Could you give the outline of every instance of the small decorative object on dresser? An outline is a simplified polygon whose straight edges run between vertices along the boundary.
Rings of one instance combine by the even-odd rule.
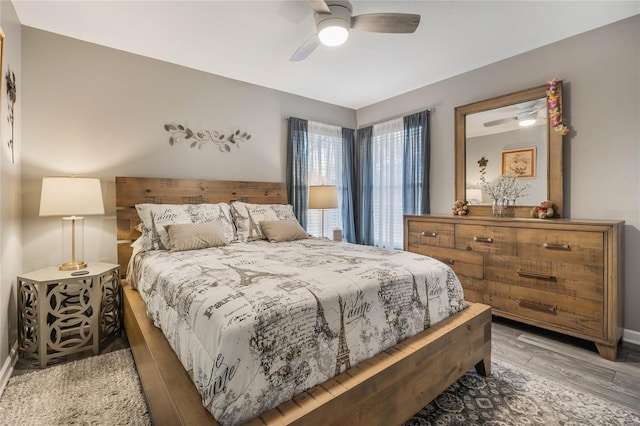
[[[92,350],[94,355],[98,355],[101,343],[120,331],[122,318],[121,307],[122,293],[120,280],[119,265],[103,263],[88,263],[83,275],[77,277],[75,272],[61,271],[56,267],[49,267],[18,276],[19,346],[21,357],[38,359],[41,367],[45,367],[49,361],[74,353]]]
[[[601,356],[610,360],[616,360],[618,343],[622,333],[621,306],[622,296],[623,221],[559,219],[541,221],[537,219],[475,217],[471,216],[457,217],[423,215],[404,217],[404,249],[436,258],[451,266],[462,283],[466,300],[491,304],[493,314],[594,342]]]
[[[552,201],[546,200],[541,202],[539,206],[535,206],[532,210],[531,215],[535,218],[545,219],[554,217],[555,213]]]
[[[468,201],[462,200],[457,200],[454,202],[454,206],[452,209],[452,214],[455,216],[459,216],[457,215],[463,216],[467,214],[468,210]]]

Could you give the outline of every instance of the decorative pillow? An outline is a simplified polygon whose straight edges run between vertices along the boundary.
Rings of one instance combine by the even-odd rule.
[[[208,222],[204,223],[196,223],[174,224],[166,225],[166,229],[169,239],[169,249],[172,251],[179,251],[199,249],[222,246],[228,244],[221,225],[217,222]]]
[[[236,236],[239,241],[248,241],[266,239],[260,227],[260,222],[264,221],[287,220],[297,220],[293,212],[293,206],[285,204],[253,204],[236,201],[231,202],[231,210],[236,229]]]
[[[280,242],[291,241],[310,238],[309,236],[302,227],[297,220],[279,220],[277,221],[261,221],[260,226],[263,233],[270,242]]]
[[[230,243],[235,237],[235,232],[231,216],[229,205],[224,203],[216,204],[186,204],[182,205],[166,204],[137,204],[136,208],[142,223],[142,246],[145,251],[169,248],[169,238],[165,226],[170,224],[219,222],[226,239]]]

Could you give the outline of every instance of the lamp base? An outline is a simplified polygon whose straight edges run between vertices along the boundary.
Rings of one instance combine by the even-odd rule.
[[[87,263],[85,262],[68,262],[59,266],[59,270],[64,271],[74,270],[78,270],[83,269],[87,267]]]

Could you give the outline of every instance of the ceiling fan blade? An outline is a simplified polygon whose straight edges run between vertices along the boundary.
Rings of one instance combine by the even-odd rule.
[[[301,61],[308,57],[321,43],[319,38],[317,34],[315,34],[310,38],[298,48],[290,58],[289,60],[293,62],[297,61]]]
[[[420,15],[413,14],[393,13],[373,13],[353,16],[351,19],[351,28],[364,31],[384,33],[414,33],[420,22]]]
[[[509,118],[505,118],[491,121],[483,123],[484,128],[485,127],[490,127],[506,123],[512,121],[517,120],[517,117],[507,117]]]
[[[328,6],[324,0],[306,0],[306,1],[311,8],[313,10],[318,13],[331,13],[331,12]]]

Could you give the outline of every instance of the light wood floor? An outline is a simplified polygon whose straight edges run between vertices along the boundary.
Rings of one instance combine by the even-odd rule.
[[[600,357],[593,343],[543,330],[497,317],[494,317],[492,325],[492,359],[498,361],[502,360],[542,376],[550,378],[578,389],[618,403],[640,411],[640,346],[627,343],[620,344],[616,362],[606,360]]]
[[[494,317],[492,325],[492,359],[496,361],[504,361],[542,376],[556,380],[578,389],[638,410],[640,406],[640,346],[624,343],[618,348],[618,360],[614,362],[603,359],[599,356],[593,343],[569,337],[500,318]],[[27,360],[19,360],[12,375],[23,374],[27,372],[38,370],[38,362]],[[102,349],[101,354],[129,347],[123,332],[123,337],[116,338]],[[76,360],[91,355],[90,351],[71,356],[66,361]]]

